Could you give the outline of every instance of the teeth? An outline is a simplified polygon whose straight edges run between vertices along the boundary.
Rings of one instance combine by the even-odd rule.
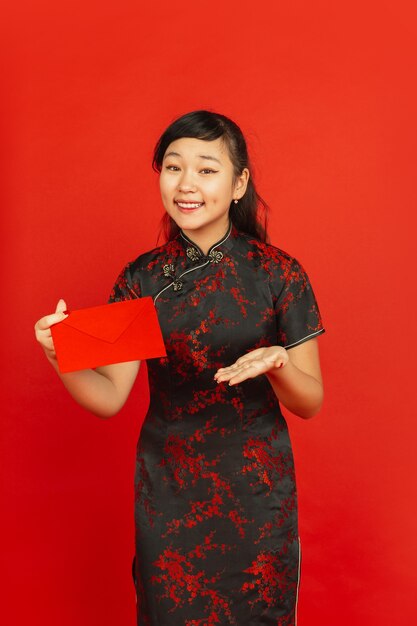
[[[177,202],[178,206],[182,208],[199,208],[204,203],[191,203]]]

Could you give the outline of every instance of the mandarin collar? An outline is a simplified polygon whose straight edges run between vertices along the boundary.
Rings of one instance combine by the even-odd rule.
[[[188,259],[193,262],[202,261],[210,261],[213,263],[218,263],[222,260],[224,255],[222,251],[230,249],[233,244],[233,239],[236,233],[236,231],[232,223],[230,222],[228,229],[221,239],[211,246],[208,251],[207,255],[205,255],[199,246],[194,242],[180,229],[179,238],[183,245]]]

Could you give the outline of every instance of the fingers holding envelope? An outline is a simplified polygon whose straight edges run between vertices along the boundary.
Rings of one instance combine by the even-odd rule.
[[[51,326],[60,322],[68,316],[66,303],[62,298],[58,302],[55,313],[47,315],[38,320],[35,325],[35,335],[37,340],[44,350],[47,356],[54,359],[56,358],[52,335],[50,330]]]

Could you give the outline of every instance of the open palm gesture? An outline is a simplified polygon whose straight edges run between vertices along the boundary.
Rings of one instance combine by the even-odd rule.
[[[249,378],[253,378],[259,375],[264,374],[273,369],[281,368],[285,366],[289,359],[286,349],[280,346],[272,346],[263,348],[256,349],[239,358],[235,363],[227,367],[221,368],[216,372],[214,378],[218,383],[223,382],[227,382],[231,385],[239,383]]]

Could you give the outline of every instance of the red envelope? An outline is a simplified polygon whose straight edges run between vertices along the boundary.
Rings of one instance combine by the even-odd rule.
[[[165,348],[154,305],[151,296],[100,306],[71,311],[66,319],[52,326],[51,330],[60,371],[63,373],[121,362],[166,356]]]

